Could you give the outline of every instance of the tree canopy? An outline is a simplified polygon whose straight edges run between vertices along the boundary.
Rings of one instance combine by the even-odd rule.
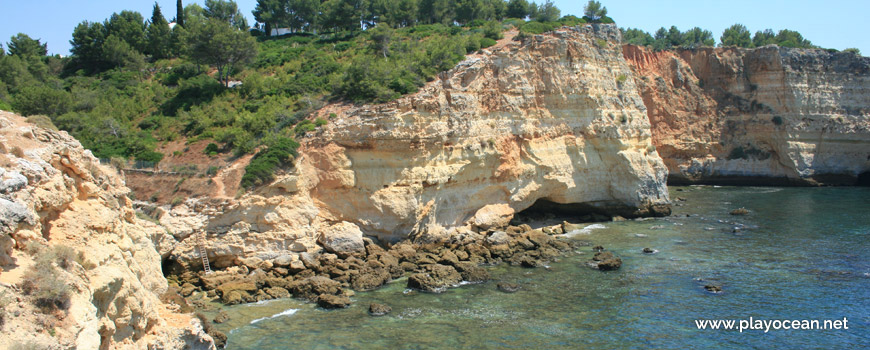
[[[592,23],[599,23],[607,14],[607,10],[599,1],[591,0],[584,6],[584,19]]]
[[[752,45],[751,35],[747,27],[741,24],[735,24],[724,30],[724,31],[720,38],[720,46],[728,46],[751,47]]]
[[[11,37],[10,42],[7,42],[7,46],[9,50],[9,54],[12,55],[26,57],[34,56],[41,57],[47,55],[47,44],[41,43],[39,39],[33,39],[27,35],[19,32],[16,36]]]

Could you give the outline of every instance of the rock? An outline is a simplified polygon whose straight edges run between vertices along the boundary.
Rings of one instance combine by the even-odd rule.
[[[353,277],[351,285],[354,290],[359,291],[366,291],[373,290],[387,283],[391,277],[390,273],[386,269],[381,268],[377,269],[370,269]]]
[[[656,252],[657,251],[651,248],[645,247],[647,248],[643,248],[642,252],[648,254],[652,254]]]
[[[616,256],[615,258],[611,258],[603,260],[598,262],[597,266],[599,270],[604,271],[616,270],[620,268],[622,264],[622,260]]]
[[[301,280],[292,282],[290,286],[290,290],[295,297],[306,299],[312,301],[316,301],[319,296],[323,294],[336,295],[341,294],[341,287],[340,283],[322,276],[315,276]]]
[[[184,283],[181,288],[180,293],[181,295],[185,297],[189,297],[193,294],[196,289],[196,287],[189,283]]]
[[[389,314],[392,310],[390,306],[383,304],[375,303],[371,303],[369,309],[369,315],[374,316],[383,316]]]
[[[329,294],[322,294],[317,297],[317,304],[321,307],[327,309],[333,309],[346,308],[350,306],[351,302],[350,298],[346,296],[337,295]]]
[[[459,258],[452,251],[448,249],[449,250],[444,250],[440,256],[438,263],[445,265],[455,265],[459,262]]]
[[[518,291],[521,287],[517,284],[504,282],[501,282],[497,284],[497,289],[500,291],[507,293],[514,293]]]
[[[562,225],[562,229],[564,233],[569,233],[573,231],[576,231],[581,230],[586,227],[586,225],[580,224],[573,224],[566,221],[563,221]]]
[[[219,324],[226,322],[230,320],[229,314],[225,311],[221,310],[216,316],[213,320],[214,323]]]
[[[709,284],[708,284],[704,286],[704,288],[705,290],[712,293],[721,293],[722,291],[722,287],[717,285]]]
[[[730,215],[740,216],[749,214],[749,210],[748,210],[745,208],[739,208],[732,210],[730,213]]]
[[[269,287],[264,290],[266,294],[267,294],[273,298],[277,299],[280,298],[286,298],[290,297],[290,293],[287,289],[280,287]]]
[[[331,226],[322,232],[318,240],[319,243],[328,251],[343,257],[356,253],[364,253],[365,249],[362,232],[358,226],[352,223],[344,221]]]
[[[486,240],[489,244],[493,246],[500,245],[505,245],[509,243],[511,237],[504,231],[496,231],[487,236]]]
[[[427,272],[411,275],[408,280],[408,287],[436,293],[443,292],[446,288],[457,284],[462,281],[462,276],[454,267],[437,264],[432,264],[425,267]]]
[[[608,251],[599,251],[593,256],[593,260],[596,261],[602,261],[607,259],[611,259],[615,257],[613,253]]]
[[[298,257],[294,255],[282,255],[272,260],[272,265],[276,267],[284,267],[284,268],[288,267],[295,261],[299,261]]]
[[[464,281],[475,283],[488,281],[490,277],[488,272],[485,268],[478,266],[474,263],[470,262],[459,262],[455,267],[460,273]]]
[[[604,247],[600,245],[597,245],[593,247],[592,250],[593,251],[599,252],[604,250],[605,249]]]

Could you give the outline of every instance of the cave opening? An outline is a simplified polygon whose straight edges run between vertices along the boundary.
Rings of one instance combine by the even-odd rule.
[[[604,222],[613,220],[612,211],[605,206],[597,205],[590,203],[570,203],[566,204],[554,202],[547,199],[538,199],[533,205],[515,214],[511,222],[512,225],[516,225],[533,222],[558,222],[567,221],[572,223],[593,222]]]

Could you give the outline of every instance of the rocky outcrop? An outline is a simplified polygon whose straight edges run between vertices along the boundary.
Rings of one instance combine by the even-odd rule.
[[[173,307],[162,303],[157,296],[167,290],[167,283],[162,274],[160,258],[153,245],[166,231],[160,226],[138,219],[127,196],[128,191],[117,172],[104,166],[68,134],[35,127],[16,115],[0,111],[0,172],[3,178],[0,215],[0,282],[0,294],[17,301],[3,311],[17,315],[5,324],[0,332],[4,344],[30,344],[34,346],[87,349],[108,348],[214,348],[212,340],[190,316],[175,313]],[[55,332],[53,337],[45,335],[50,331]]]
[[[770,46],[754,49],[730,48],[708,48],[655,52],[646,48],[627,45],[622,51],[632,67],[652,125],[653,141],[669,170],[669,183],[823,184],[854,185],[870,169],[870,59],[846,52],[832,53],[822,50],[793,49]]]
[[[621,33],[614,25],[586,25],[499,44],[495,49],[471,56],[415,93],[386,104],[358,106],[332,105],[318,112],[323,118],[336,114],[318,134],[304,139],[294,170],[271,184],[241,198],[237,207],[211,219],[206,227],[211,245],[209,253],[219,267],[238,263],[237,257],[256,256],[266,260],[288,252],[318,254],[323,248],[316,242],[328,243],[322,232],[335,231],[333,225],[341,224],[340,230],[392,242],[408,238],[424,241],[442,241],[458,235],[506,226],[515,214],[541,203],[579,213],[586,212],[631,217],[669,214],[669,201],[665,185],[666,169],[652,145],[649,123],[631,71],[622,56]],[[194,261],[194,245],[186,239],[173,253],[172,260]],[[347,247],[358,249],[358,241]]]

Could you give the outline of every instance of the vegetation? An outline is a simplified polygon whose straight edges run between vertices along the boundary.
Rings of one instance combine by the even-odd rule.
[[[716,45],[712,32],[696,27],[682,33],[676,26],[672,26],[668,29],[661,27],[652,35],[642,30],[633,28],[623,28],[623,41],[628,44],[651,47],[657,50],[664,50],[676,48],[687,48],[710,47]],[[773,44],[785,47],[800,48],[818,48],[809,41],[803,38],[801,34],[795,31],[784,29],[776,33],[771,29],[756,32],[753,36],[743,24],[734,24],[723,31],[720,40],[719,46],[735,46],[748,48],[757,47]]]
[[[34,264],[25,273],[24,280],[19,287],[25,295],[30,295],[34,304],[44,312],[49,314],[54,312],[67,310],[70,305],[71,290],[61,276],[62,272],[58,269],[68,270],[78,258],[74,250],[65,246],[55,246],[50,248],[44,248],[38,247],[30,249],[35,258]]]

